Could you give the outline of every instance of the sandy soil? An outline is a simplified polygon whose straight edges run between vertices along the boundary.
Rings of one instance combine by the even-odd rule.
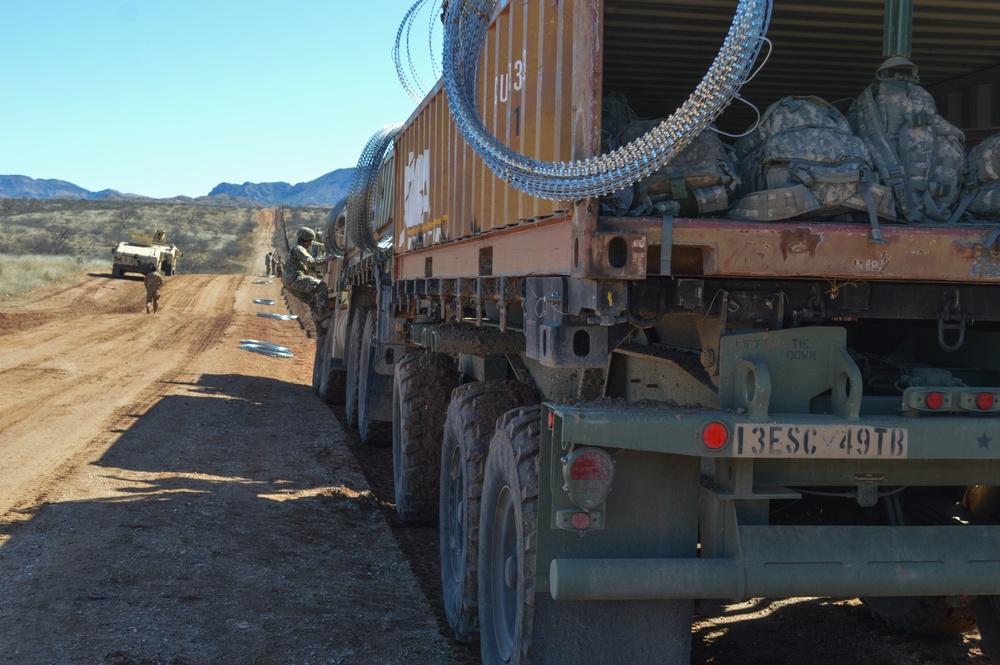
[[[450,651],[349,448],[336,417],[310,391],[313,342],[297,322],[258,317],[258,311],[286,312],[278,281],[255,285],[254,265],[242,276],[179,275],[166,279],[159,314],[146,315],[142,281],[95,274],[0,305],[0,433],[0,664],[85,663],[450,663]],[[275,358],[238,349],[240,339],[264,340],[292,348],[295,358]],[[254,304],[255,298],[276,300],[275,308]]]
[[[243,276],[178,275],[167,279],[158,315],[144,314],[142,281],[95,273],[0,305],[0,662],[6,665],[71,664],[154,665],[319,663],[330,664],[454,664],[476,662],[475,651],[447,640],[435,591],[437,570],[433,530],[406,530],[392,518],[390,450],[376,447],[361,452],[356,435],[310,391],[313,344],[306,325],[256,316],[259,311],[286,312],[278,281],[261,285],[255,264]],[[796,599],[779,603],[757,601],[731,607],[702,603],[694,625],[693,663],[937,665],[983,664],[975,634],[918,642],[882,631],[858,601]],[[274,358],[238,349],[240,339],[257,339],[291,347],[295,358]],[[270,218],[262,218],[258,257],[267,252]],[[275,307],[254,304],[254,298],[274,299]]]

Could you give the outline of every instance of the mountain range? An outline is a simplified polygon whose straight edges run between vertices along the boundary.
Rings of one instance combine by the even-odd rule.
[[[91,191],[66,181],[54,179],[36,179],[20,175],[0,175],[0,198],[22,198],[51,199],[62,198],[96,200],[121,200],[177,202],[192,202],[210,205],[249,205],[260,204],[271,205],[282,204],[292,206],[333,206],[348,193],[355,168],[336,169],[311,181],[293,185],[283,182],[233,184],[224,182],[212,189],[208,195],[194,198],[183,196],[160,199],[108,189]]]

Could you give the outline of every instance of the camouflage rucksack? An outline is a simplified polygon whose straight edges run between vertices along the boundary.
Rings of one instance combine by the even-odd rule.
[[[640,181],[622,190],[601,198],[599,202],[601,214],[616,216],[631,215],[635,216],[666,215],[675,216],[702,217],[719,214],[725,211],[737,189],[738,183],[733,149],[722,142],[714,130],[706,130],[699,135],[666,165]],[[601,134],[602,152],[609,152],[634,141],[661,123],[663,119],[643,120],[638,117],[622,94],[606,89],[602,102]]]
[[[728,208],[739,185],[733,148],[722,142],[713,129],[707,129],[694,138],[680,153],[659,169],[637,183],[628,191],[619,192],[601,201],[602,209],[606,214],[645,216],[666,214],[688,217],[706,217],[721,214]],[[628,124],[616,137],[616,145],[626,145],[645,134],[661,123],[661,120],[637,120]]]
[[[885,61],[879,69],[874,80],[852,104],[847,116],[856,134],[864,140],[878,169],[880,182],[892,189],[898,215],[902,221],[913,223],[948,222],[961,192],[965,159],[963,133],[938,114],[933,97],[918,84],[917,67],[906,58],[896,57]],[[901,67],[910,71],[893,73],[889,70]]]
[[[737,141],[742,196],[729,211],[728,216],[743,219],[770,221],[794,218],[808,213],[811,219],[850,218],[860,217],[872,224],[874,240],[880,240],[878,217],[892,220],[892,198],[887,189],[878,184],[875,170],[863,141],[855,136],[843,114],[822,98],[790,96],[779,100],[769,106],[754,129]]]
[[[993,221],[1000,221],[1000,133],[986,139],[975,147],[967,154],[966,187],[968,194],[963,197],[963,204],[968,197],[967,210],[974,219]],[[955,215],[961,214],[961,209]]]

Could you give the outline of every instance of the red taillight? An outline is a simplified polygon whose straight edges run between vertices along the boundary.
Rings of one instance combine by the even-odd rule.
[[[605,450],[593,447],[581,447],[567,454],[562,460],[563,468],[564,490],[575,505],[588,511],[596,509],[605,501],[610,491],[614,475],[614,462],[610,454]]]
[[[595,453],[586,453],[575,459],[570,470],[570,476],[572,480],[582,481],[591,480],[606,480],[610,478],[611,474],[611,462],[609,457]]]
[[[992,409],[995,403],[994,396],[990,393],[979,393],[975,399],[975,404],[978,409],[986,411]]]
[[[932,410],[938,410],[945,404],[944,396],[939,392],[931,392],[926,394],[925,399],[925,403],[926,407]]]
[[[729,438],[729,433],[727,428],[722,423],[716,422],[712,422],[704,427],[702,433],[702,441],[706,448],[713,450],[719,450],[727,445]]]
[[[591,524],[591,520],[589,514],[585,512],[579,512],[572,515],[571,522],[573,527],[578,530],[585,530],[589,528]]]
[[[554,412],[549,410],[547,419],[548,425],[548,429],[552,429],[554,425]]]

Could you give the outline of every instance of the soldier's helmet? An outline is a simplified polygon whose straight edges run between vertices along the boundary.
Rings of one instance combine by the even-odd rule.
[[[311,229],[307,227],[303,227],[298,230],[297,238],[301,242],[310,242],[314,241],[316,237],[316,233]]]

